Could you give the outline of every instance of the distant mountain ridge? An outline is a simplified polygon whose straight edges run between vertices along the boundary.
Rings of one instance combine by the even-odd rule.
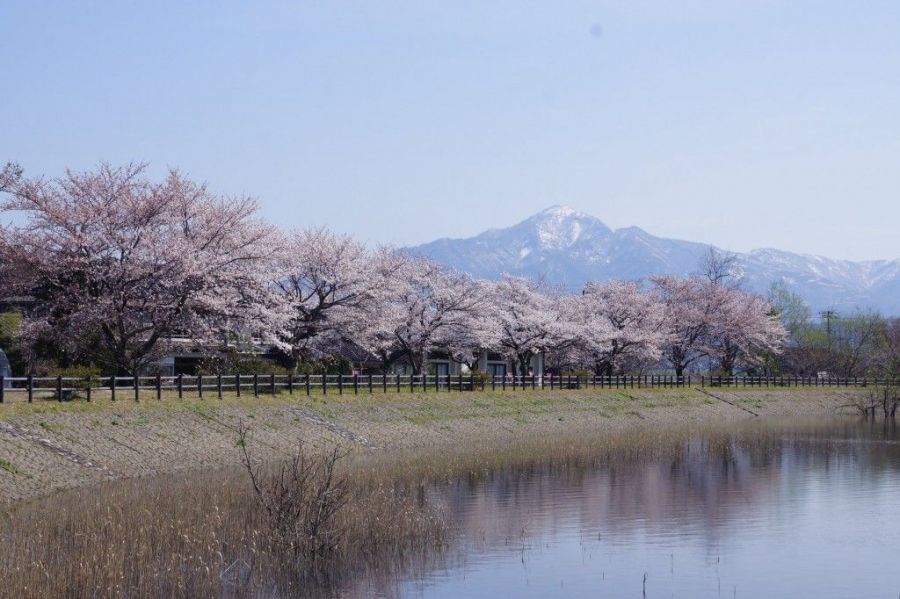
[[[445,238],[407,249],[481,278],[498,278],[502,273],[540,278],[572,290],[579,290],[588,280],[639,279],[656,274],[686,275],[697,271],[700,260],[708,250],[709,244],[656,237],[637,227],[613,230],[597,218],[565,206],[553,206],[511,227],[491,229],[473,237],[460,239]],[[857,308],[878,310],[886,314],[900,315],[900,260],[851,261],[799,254],[773,249],[759,249],[738,255],[744,283],[750,289],[766,294],[772,282],[781,281],[805,299],[813,310],[835,309],[839,311],[851,311]]]

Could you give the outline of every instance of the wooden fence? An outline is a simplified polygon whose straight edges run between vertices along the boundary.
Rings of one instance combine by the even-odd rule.
[[[174,376],[106,377],[0,377],[0,403],[14,400],[32,402],[36,399],[63,401],[82,399],[88,401],[101,397],[112,401],[193,397],[201,399],[214,398],[288,394],[316,395],[373,393],[495,391],[538,389],[573,389],[674,388],[697,385],[701,387],[857,387],[899,385],[900,381],[865,378],[767,377],[655,376],[587,376],[565,375],[487,377],[472,375],[258,375],[178,375]]]

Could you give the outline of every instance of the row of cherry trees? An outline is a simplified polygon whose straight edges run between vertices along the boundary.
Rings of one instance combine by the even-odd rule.
[[[500,352],[516,362],[524,375],[533,356],[543,351],[558,365],[587,367],[608,375],[665,362],[680,375],[690,368],[711,364],[725,372],[755,366],[780,349],[786,333],[765,299],[738,290],[718,269],[692,278],[661,276],[644,283],[616,281],[588,284],[581,295],[567,294],[524,278],[506,277],[499,281],[476,280],[426,259],[385,247],[370,251],[354,239],[317,228],[286,233],[259,218],[256,204],[251,199],[219,197],[173,170],[162,183],[147,179],[142,165],[108,166],[51,180],[26,178],[14,164],[0,172],[0,190],[6,194],[2,209],[17,216],[0,231],[0,285],[3,296],[27,296],[35,301],[21,332],[22,344],[35,352],[53,350],[70,363],[96,363],[128,374],[141,371],[184,339],[208,343],[260,339],[295,363],[318,359],[349,341],[378,357],[385,367],[402,358],[420,373],[429,352],[440,351],[475,368],[481,351]]]

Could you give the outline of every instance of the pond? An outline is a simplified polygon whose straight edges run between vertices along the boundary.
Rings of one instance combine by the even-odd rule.
[[[423,567],[400,573],[390,581],[360,578],[343,591],[348,594],[441,598],[472,597],[896,597],[900,592],[898,565],[900,542],[900,450],[896,429],[882,422],[842,421],[793,423],[760,421],[732,432],[697,432],[664,453],[624,455],[596,465],[551,464],[495,470],[483,478],[458,480],[429,490],[430,499],[444,506],[452,526],[451,541],[444,554],[423,559]]]

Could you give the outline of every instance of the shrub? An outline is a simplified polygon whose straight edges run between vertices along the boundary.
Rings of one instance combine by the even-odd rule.
[[[101,379],[102,373],[100,369],[93,366],[79,365],[62,368],[54,368],[49,370],[46,375],[56,377],[63,377],[63,379],[76,379],[64,381],[64,386],[73,389],[72,391],[63,391],[63,399],[70,400],[82,397],[83,393],[90,388],[100,388],[104,383]],[[90,376],[94,380],[88,380]]]
[[[470,376],[474,377],[474,384],[476,389],[487,387],[491,385],[492,376],[487,372],[479,370],[475,370],[470,372]]]
[[[287,370],[272,361],[256,355],[233,352],[204,358],[197,366],[197,375],[228,375],[239,374],[243,375],[260,374],[287,374]]]
[[[569,376],[571,376],[574,384],[576,380],[578,383],[586,385],[595,374],[590,370],[580,369],[570,369],[572,370],[564,371],[561,374],[562,380],[567,381]]]
[[[352,364],[345,358],[338,356],[329,356],[318,360],[301,362],[296,366],[296,374],[305,374],[318,375],[323,374],[332,375],[349,373],[352,369]]]
[[[300,442],[291,458],[283,461],[267,474],[253,464],[247,445],[247,428],[240,424],[238,444],[242,452],[244,466],[248,474],[258,502],[265,514],[270,541],[275,552],[288,555],[308,575],[317,577],[338,549],[343,532],[337,523],[336,516],[347,504],[349,498],[347,478],[336,473],[337,464],[348,454],[336,448],[325,454],[308,454]]]

